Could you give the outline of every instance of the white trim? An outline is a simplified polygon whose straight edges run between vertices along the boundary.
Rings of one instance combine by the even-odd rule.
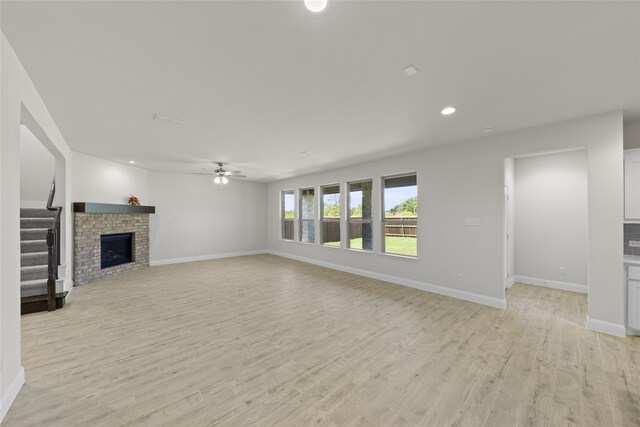
[[[626,335],[633,336],[640,336],[640,330],[628,327],[626,329]]]
[[[264,250],[256,250],[252,251],[248,251],[227,253],[206,255],[190,257],[169,259],[157,260],[150,261],[150,266],[156,266],[191,262],[209,260],[219,259],[233,257],[254,255],[263,254],[267,252]]]
[[[0,422],[2,422],[10,407],[14,401],[25,382],[25,372],[22,366],[12,381],[5,393],[2,397],[0,403]]]
[[[332,269],[397,284],[451,297],[473,302],[493,307],[502,309],[506,308],[506,299],[501,299],[468,292],[418,281],[385,274],[373,272],[341,265],[298,256],[272,250],[267,250],[266,253],[316,265]]]
[[[579,284],[545,279],[537,278],[516,275],[512,277],[513,282],[518,282],[526,284],[539,286],[556,289],[588,294],[588,286],[583,284]]]
[[[639,155],[640,153],[640,148],[635,148],[633,149],[627,149],[623,150],[623,155],[625,158],[631,156]]]
[[[511,276],[508,277],[507,284],[506,288],[511,288],[516,281],[516,276],[511,275]]]
[[[605,321],[594,319],[592,319],[587,316],[585,324],[586,328],[593,331],[600,332],[622,337],[626,336],[626,329],[625,325],[617,324]]]

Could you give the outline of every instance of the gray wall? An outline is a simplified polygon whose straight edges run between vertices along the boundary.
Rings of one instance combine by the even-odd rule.
[[[629,149],[640,148],[640,119],[633,121],[624,123],[624,149]]]
[[[588,262],[587,173],[587,150],[574,151],[515,159],[515,211],[516,229],[515,240],[516,254],[515,274],[519,276],[587,285]],[[560,271],[562,267],[566,268],[564,276]]]
[[[268,185],[268,245],[271,250],[291,255],[464,291],[500,300],[504,299],[503,229],[505,158],[583,147],[588,148],[589,234],[589,318],[623,325],[625,301],[622,272],[623,164],[622,113],[616,112],[459,144],[444,146],[382,160],[274,182]],[[297,188],[369,178],[374,178],[374,219],[376,230],[380,230],[380,176],[417,170],[420,206],[418,260],[404,259],[380,254],[380,232],[374,237],[374,253],[365,253],[280,241],[279,236],[279,190]],[[479,217],[482,225],[476,227],[464,226],[465,217]],[[464,283],[457,280],[457,273],[464,273]]]
[[[73,152],[73,182],[72,196],[74,202],[87,202],[121,204],[126,204],[130,194],[136,195],[144,206],[148,204],[148,171],[141,168],[107,160],[84,154]]]
[[[20,133],[20,195],[21,207],[30,208],[45,208],[49,190],[55,170],[55,158],[41,143],[26,126],[21,126]]]
[[[57,128],[45,105],[6,38],[2,35],[0,53],[1,62],[0,133],[0,393],[3,404],[10,398],[9,394],[20,386],[23,371],[21,367],[20,316],[20,230],[19,218],[20,196],[20,124],[25,123],[50,152],[57,152],[56,161],[56,170],[58,189],[55,200],[61,200],[67,213],[70,199],[70,187],[67,182],[71,174],[70,162],[71,152],[66,142]],[[62,263],[71,258],[71,230],[69,226],[70,217],[65,214],[62,226],[63,244]],[[69,288],[71,280],[65,279],[65,289]],[[67,274],[66,267],[60,274]]]
[[[156,207],[156,214],[151,216],[151,265],[169,261],[259,250],[266,249],[266,184],[233,179],[220,193],[218,186],[213,183],[211,178],[206,176],[149,171],[149,199]]]

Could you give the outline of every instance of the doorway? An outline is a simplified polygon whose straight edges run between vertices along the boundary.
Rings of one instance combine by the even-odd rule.
[[[504,286],[507,290],[515,283],[587,293],[588,289],[588,209],[587,186],[587,153],[585,148],[567,151],[529,155],[505,160],[504,216]]]

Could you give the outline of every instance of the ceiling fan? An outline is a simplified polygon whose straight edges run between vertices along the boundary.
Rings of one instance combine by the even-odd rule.
[[[213,170],[202,168],[202,172],[198,172],[194,174],[206,175],[214,177],[214,183],[219,185],[222,192],[223,185],[229,183],[229,178],[246,178],[246,176],[241,174],[242,172],[238,170],[227,170],[224,168],[225,162],[211,162],[218,165],[217,169]]]

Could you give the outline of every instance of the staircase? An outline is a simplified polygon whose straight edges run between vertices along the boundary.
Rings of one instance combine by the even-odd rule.
[[[21,251],[21,276],[20,280],[21,296],[21,313],[26,314],[41,311],[47,311],[47,289],[48,267],[46,236],[47,230],[53,226],[55,211],[50,211],[46,209],[21,209],[20,221]],[[56,293],[56,309],[64,306],[66,293]]]

